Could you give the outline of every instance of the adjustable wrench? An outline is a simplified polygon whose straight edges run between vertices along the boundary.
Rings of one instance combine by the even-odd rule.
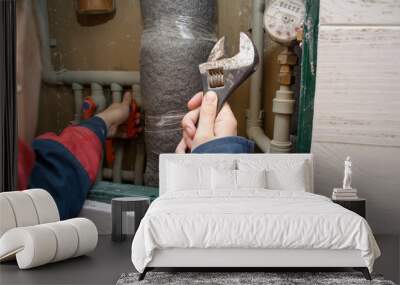
[[[230,58],[223,58],[225,51],[225,38],[223,37],[215,44],[209,56],[208,61],[199,65],[200,74],[201,74],[204,94],[208,91],[213,91],[217,94],[218,102],[217,113],[220,111],[223,105],[234,91],[256,70],[259,62],[259,58],[257,50],[254,44],[247,34],[240,32],[240,50],[236,55]]]

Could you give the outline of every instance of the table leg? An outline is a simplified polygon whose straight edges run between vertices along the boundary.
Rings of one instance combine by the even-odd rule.
[[[112,202],[112,241],[121,241],[123,240],[122,231],[122,213],[123,215],[121,204]]]

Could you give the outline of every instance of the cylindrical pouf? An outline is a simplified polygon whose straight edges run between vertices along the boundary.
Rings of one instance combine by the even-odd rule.
[[[48,263],[55,262],[86,254],[95,249],[98,239],[98,233],[96,227],[90,220],[82,218],[74,219],[51,223],[25,227],[18,227],[7,231],[0,239],[0,261],[12,260],[15,256],[20,269],[27,269],[43,265]]]
[[[9,202],[13,211],[15,218],[17,228],[18,227],[30,226],[39,224],[38,216],[33,201],[28,194],[23,191],[15,191],[11,192],[4,192],[0,193],[0,195],[7,199]]]
[[[21,227],[15,228],[8,231],[0,238],[0,261],[9,260],[15,255],[18,265],[20,269],[26,269],[39,266],[51,262],[55,255],[57,250],[57,240],[54,232],[50,229],[41,225],[35,225],[37,226]]]
[[[187,111],[187,102],[196,92],[201,91],[202,87],[198,65],[206,61],[211,50],[216,41],[215,28],[216,0],[141,0],[141,7],[144,23],[144,28],[141,40],[140,62],[141,84],[145,114],[145,139],[147,160],[145,174],[145,185],[158,186],[158,157],[160,153],[173,153],[181,137],[181,130],[180,123],[182,118]]]
[[[78,247],[73,257],[76,257],[87,253],[92,251],[96,248],[98,240],[98,232],[96,227],[94,223],[88,219],[82,218],[75,218],[73,219],[65,220],[65,222],[70,224],[77,230],[79,243],[78,242]]]
[[[0,237],[8,230],[15,227],[31,226],[46,223],[55,222],[60,220],[58,209],[54,200],[48,192],[42,189],[27,189],[29,190],[5,192],[0,193]]]
[[[6,232],[10,229],[14,228],[17,226],[15,217],[11,206],[10,203],[7,198],[1,195],[0,196],[0,237]]]
[[[42,189],[29,189],[22,192],[28,194],[31,198],[34,204],[39,221],[39,225],[40,224],[55,222],[60,220],[58,209],[56,204],[53,198],[50,193]]]
[[[78,249],[78,245],[79,241],[78,232],[69,224],[64,221],[62,222],[58,222],[45,224],[42,226],[49,228],[55,234],[58,246],[57,247],[56,253],[51,262],[55,262],[70,258],[74,256]]]

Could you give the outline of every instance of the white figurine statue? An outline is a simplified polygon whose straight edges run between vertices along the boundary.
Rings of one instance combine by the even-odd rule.
[[[352,164],[351,159],[348,155],[344,164],[344,174],[343,185],[343,189],[352,189],[351,185],[352,177],[352,168],[351,170]]]

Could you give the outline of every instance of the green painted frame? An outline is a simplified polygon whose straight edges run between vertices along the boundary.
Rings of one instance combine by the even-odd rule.
[[[304,27],[303,53],[301,65],[301,84],[299,100],[299,113],[297,131],[298,129],[296,148],[296,152],[301,153],[306,153],[310,152],[312,135],[312,130],[314,107],[315,86],[316,80],[317,56],[318,31],[319,29],[319,14],[320,0],[306,0],[306,15]]]

